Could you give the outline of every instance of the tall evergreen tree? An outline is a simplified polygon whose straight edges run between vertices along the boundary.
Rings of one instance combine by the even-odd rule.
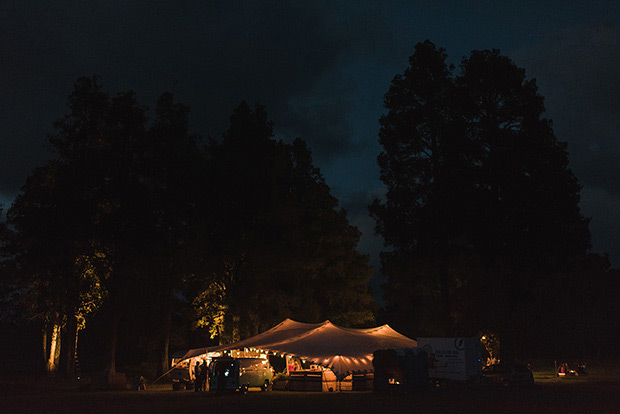
[[[374,319],[374,302],[366,282],[373,276],[367,257],[356,252],[360,234],[349,222],[313,162],[304,141],[296,140],[289,145],[273,139],[273,128],[261,106],[251,110],[245,103],[236,110],[223,140],[200,149],[197,137],[188,133],[188,107],[175,103],[172,94],[163,94],[157,104],[152,125],[147,127],[146,110],[131,92],[109,96],[96,78],[79,78],[68,100],[69,113],[55,123],[49,142],[59,158],[33,173],[2,224],[0,246],[19,272],[21,287],[32,286],[29,306],[56,326],[64,326],[62,347],[70,374],[77,331],[85,315],[100,306],[97,330],[107,344],[103,368],[115,372],[118,348],[121,362],[139,349],[143,357],[157,362],[160,373],[167,370],[173,318],[194,305],[200,322],[222,341],[252,335],[288,317],[315,322],[328,318],[345,325],[365,325]]]
[[[189,107],[174,102],[174,96],[170,93],[164,93],[157,101],[154,121],[148,131],[144,175],[149,187],[149,205],[153,212],[151,225],[155,236],[148,245],[150,250],[149,271],[144,274],[144,285],[150,293],[145,308],[154,315],[157,323],[156,340],[158,347],[158,376],[169,370],[169,349],[172,326],[172,317],[175,310],[175,294],[193,274],[202,270],[201,258],[208,253],[208,235],[200,232],[206,229],[198,224],[205,212],[198,209],[196,195],[202,182],[209,185],[201,176],[202,157],[198,145],[198,137],[189,133],[188,122]]]
[[[144,262],[144,242],[154,237],[154,231],[150,225],[153,221],[153,209],[148,207],[149,189],[145,179],[146,123],[145,108],[140,105],[132,92],[122,93],[112,97],[103,91],[97,78],[79,78],[68,100],[69,113],[54,124],[55,132],[49,136],[49,142],[58,155],[56,163],[71,174],[74,185],[51,188],[55,198],[62,198],[65,193],[73,200],[72,209],[79,213],[57,222],[57,238],[71,241],[74,236],[70,229],[77,228],[83,238],[78,240],[92,240],[105,251],[110,275],[102,282],[108,293],[107,308],[110,313],[108,335],[108,350],[106,360],[107,370],[115,371],[116,349],[118,326],[123,310],[124,303],[129,300],[135,276],[140,270],[139,263]],[[63,255],[64,259],[75,260],[75,256]],[[50,216],[42,218],[52,221],[54,217]],[[30,221],[33,217],[26,217],[25,222]],[[16,214],[22,213],[16,209]]]
[[[405,73],[395,77],[385,99],[386,115],[381,118],[380,141],[385,150],[379,156],[382,178],[388,189],[385,203],[376,199],[370,211],[377,220],[377,231],[394,250],[382,255],[384,270],[389,278],[386,288],[386,302],[395,314],[419,315],[418,325],[403,326],[407,331],[422,330],[422,334],[457,334],[455,321],[475,320],[470,329],[490,324],[501,334],[505,359],[512,359],[511,336],[518,319],[517,310],[535,291],[536,284],[572,257],[585,254],[589,248],[588,220],[582,217],[578,206],[580,186],[568,166],[567,146],[556,139],[549,120],[544,118],[543,98],[538,94],[535,80],[526,80],[524,71],[497,51],[474,52],[463,61],[458,76],[445,63],[445,52],[428,41],[418,44]],[[479,305],[466,303],[475,297],[462,294],[474,285],[487,294],[475,296]],[[441,314],[434,322],[431,314]]]
[[[62,352],[63,372],[71,379],[74,374],[74,357],[78,330],[84,327],[86,316],[100,306],[106,294],[104,285],[109,273],[107,252],[89,232],[90,219],[88,206],[84,203],[83,196],[88,189],[84,188],[80,173],[67,165],[54,161],[34,171],[22,188],[22,193],[17,198],[7,213],[7,229],[5,235],[5,253],[8,259],[5,265],[11,266],[17,302],[28,316],[43,322],[44,348],[48,350],[47,371],[55,371]]]
[[[220,314],[220,319],[204,314],[207,321],[219,321],[223,340],[231,340],[256,334],[287,317],[308,321],[317,321],[328,318],[347,325],[362,325],[373,321],[373,299],[366,284],[373,274],[366,257],[355,251],[361,233],[348,223],[345,211],[337,208],[337,204],[318,169],[313,166],[310,153],[303,141],[298,139],[291,144],[273,140],[273,127],[263,107],[250,108],[245,102],[234,111],[230,126],[221,143],[215,143],[209,148],[216,184],[215,191],[208,200],[216,207],[214,238],[220,260],[220,277],[213,286],[214,297],[222,297],[221,305],[209,310]]]

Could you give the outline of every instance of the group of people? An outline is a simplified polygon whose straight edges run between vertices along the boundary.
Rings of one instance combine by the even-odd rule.
[[[208,387],[209,369],[205,359],[204,361],[203,359],[202,364],[196,363],[194,370],[194,378],[195,390],[196,392],[207,391]]]
[[[576,368],[574,369],[571,368],[568,363],[562,363],[557,367],[557,371],[556,373],[558,377],[562,377],[572,375],[576,376],[583,375],[588,375],[587,365],[584,363],[579,363],[573,366]]]

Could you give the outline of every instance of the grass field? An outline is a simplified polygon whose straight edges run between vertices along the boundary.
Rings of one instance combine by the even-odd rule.
[[[220,395],[187,391],[172,391],[170,384],[152,386],[146,391],[121,391],[105,392],[79,391],[71,387],[62,387],[43,380],[26,382],[2,379],[0,395],[0,413],[86,413],[193,413],[324,413],[397,413],[404,412],[439,413],[620,413],[620,379],[603,369],[594,370],[588,377],[558,379],[554,377],[552,369],[536,371],[536,384],[531,388],[506,389],[489,386],[479,386],[472,388],[457,387],[398,395],[377,395],[370,392],[313,393],[289,392],[251,392],[247,395],[234,394]]]

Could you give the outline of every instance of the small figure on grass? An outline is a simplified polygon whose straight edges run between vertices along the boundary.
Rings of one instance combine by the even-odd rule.
[[[141,390],[146,390],[146,381],[144,377],[142,376],[135,378],[132,384],[132,390],[140,391]]]

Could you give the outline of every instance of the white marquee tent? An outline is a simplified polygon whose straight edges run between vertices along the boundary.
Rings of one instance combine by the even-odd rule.
[[[417,346],[417,342],[395,331],[387,325],[366,329],[343,328],[335,325],[328,321],[317,324],[310,324],[297,322],[287,319],[274,327],[256,336],[231,344],[193,350],[188,351],[183,358],[189,358],[209,352],[216,352],[252,348],[259,349],[270,352],[295,356],[310,362],[331,369],[340,379],[351,373],[373,372],[372,358],[374,351],[384,349],[413,348]]]

